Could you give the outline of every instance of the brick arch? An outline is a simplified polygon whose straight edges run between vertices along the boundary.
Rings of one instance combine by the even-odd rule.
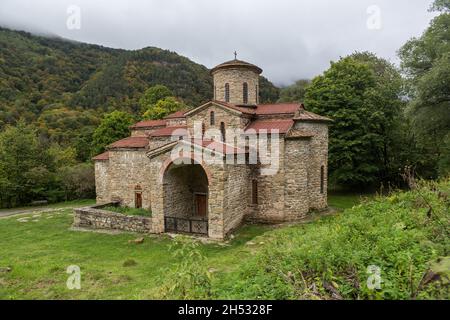
[[[199,162],[192,154],[189,157],[185,156],[176,158],[176,159],[169,158],[165,160],[160,170],[159,175],[159,182],[162,184],[164,180],[164,175],[174,161],[181,159],[190,159],[193,165],[195,163],[200,165],[204,171],[207,177],[208,185],[209,186],[211,186],[212,182],[212,176],[210,171],[203,162]]]

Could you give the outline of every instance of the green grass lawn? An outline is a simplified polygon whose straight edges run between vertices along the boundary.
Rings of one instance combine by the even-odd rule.
[[[71,208],[44,213],[15,216],[0,219],[0,268],[11,267],[11,272],[0,272],[0,299],[150,299],[158,296],[160,286],[164,284],[164,276],[169,268],[180,261],[172,255],[170,248],[174,241],[166,236],[146,236],[143,244],[138,245],[128,243],[141,235],[125,233],[116,235],[102,233],[74,231],[70,230],[73,219]],[[235,281],[242,264],[261,247],[247,244],[255,238],[273,230],[274,226],[248,225],[239,229],[234,239],[226,246],[215,243],[203,244],[199,248],[206,257],[208,268],[215,270],[215,282],[220,283]],[[82,274],[81,283],[81,290],[67,290],[66,283],[69,275],[65,272],[70,265],[79,265]],[[331,196],[332,205],[340,208],[349,207],[358,202],[358,197]],[[93,199],[44,206],[48,208],[61,208],[94,204]],[[128,259],[137,263],[132,266],[123,266]]]
[[[158,287],[163,284],[166,269],[178,261],[172,255],[169,248],[173,240],[165,236],[146,236],[143,245],[131,244],[127,242],[142,235],[124,234],[115,235],[89,232],[69,231],[73,220],[71,208],[57,212],[52,212],[36,215],[18,216],[0,219],[0,268],[11,267],[11,272],[0,272],[0,299],[145,299],[157,297]],[[213,243],[201,245],[200,249],[207,258],[209,267],[216,269],[218,273],[229,272],[237,268],[242,260],[252,253],[244,244],[272,228],[268,226],[245,226],[240,229],[236,238],[228,247]],[[68,276],[65,269],[73,264],[79,266],[82,274],[81,282],[82,290],[67,290],[66,283]],[[124,262],[131,259],[137,262],[135,266],[124,267]]]

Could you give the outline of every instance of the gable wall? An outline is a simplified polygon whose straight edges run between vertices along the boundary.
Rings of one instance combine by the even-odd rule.
[[[223,122],[225,123],[225,128],[238,128],[243,129],[247,126],[250,121],[249,119],[243,116],[242,117],[231,111],[225,110],[224,108],[213,105],[210,106],[192,115],[187,117],[187,125],[190,131],[190,134],[193,135],[193,128],[195,122],[204,122],[206,130],[212,128],[220,130],[220,123]],[[215,124],[213,125],[210,124],[210,115],[211,111],[214,111]]]
[[[142,206],[147,209],[151,207],[150,194],[150,179],[149,160],[144,149],[138,150],[109,150],[109,163],[109,200],[120,200],[124,206],[135,207],[135,186],[140,185],[142,189]]]

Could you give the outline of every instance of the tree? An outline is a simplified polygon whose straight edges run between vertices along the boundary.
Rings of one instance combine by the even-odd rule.
[[[332,62],[330,67],[323,75],[316,77],[306,91],[305,102],[307,108],[320,114],[328,116],[336,121],[330,131],[330,181],[340,185],[351,186],[371,186],[389,178],[394,170],[391,165],[392,153],[394,146],[392,131],[397,123],[401,105],[401,77],[392,65],[370,53],[356,53],[336,62]]]
[[[440,15],[433,19],[429,27],[420,38],[414,38],[408,41],[399,51],[402,69],[408,80],[408,96],[409,100],[408,115],[415,129],[414,133],[417,139],[422,154],[426,154],[427,158],[418,169],[420,174],[428,178],[435,178],[439,175],[444,176],[450,172],[448,164],[450,160],[448,151],[450,126],[450,97],[449,93],[450,83],[450,35],[449,31],[450,25],[450,0],[436,0],[430,10],[442,11]]]
[[[305,95],[306,91],[306,87],[310,84],[311,81],[307,79],[302,79],[297,81],[292,85],[284,88],[283,87],[280,91],[280,97],[278,101],[278,102],[282,103],[289,102],[293,102],[302,103],[304,100]]]
[[[279,99],[280,89],[275,86],[266,78],[260,75],[259,80],[259,101],[262,103],[274,103]]]
[[[11,184],[8,178],[5,166],[5,164],[0,161],[0,208],[4,206],[8,201],[10,196]]]
[[[76,138],[74,144],[74,146],[76,150],[76,157],[78,161],[83,162],[88,161],[92,154],[92,149],[93,141],[92,141],[95,128],[91,127],[93,126],[88,126],[84,128],[84,129]]]
[[[76,149],[72,147],[63,148],[57,144],[53,144],[47,149],[47,153],[51,162],[51,167],[56,170],[63,167],[73,166],[77,163],[76,158]]]
[[[430,9],[430,11],[437,11],[446,12],[450,12],[450,1],[448,0],[435,0]]]
[[[139,102],[142,112],[145,112],[155,105],[158,101],[162,100],[168,97],[172,97],[173,95],[171,91],[166,86],[162,85],[157,85],[151,87],[147,89],[140,99]]]
[[[93,150],[95,154],[100,153],[104,151],[106,146],[116,141],[129,136],[130,132],[129,128],[133,122],[133,119],[131,115],[125,112],[119,111],[114,111],[110,113],[105,115],[98,128],[94,131],[93,138]]]
[[[94,169],[92,164],[86,163],[78,164],[61,168],[58,173],[58,177],[62,188],[64,192],[64,199],[66,200],[90,198],[95,197],[95,186]]]
[[[41,167],[40,159],[41,151],[36,134],[34,129],[28,126],[21,120],[16,127],[7,126],[5,130],[0,133],[0,168],[2,172],[2,178],[0,178],[0,182],[2,185],[2,199],[8,207],[24,203],[29,202],[28,198],[32,192],[31,189],[41,182],[42,176],[33,173],[33,168]]]
[[[145,119],[149,119],[153,120],[162,119],[166,116],[174,112],[185,109],[188,107],[182,102],[173,97],[167,97],[150,106],[144,114],[143,117]]]

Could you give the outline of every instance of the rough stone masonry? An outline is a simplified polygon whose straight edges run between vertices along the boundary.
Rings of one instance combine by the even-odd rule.
[[[77,212],[74,225],[89,225],[94,228],[115,228],[119,223],[122,229],[152,233],[177,232],[202,233],[213,239],[222,240],[244,221],[275,223],[305,219],[313,209],[327,208],[328,127],[333,120],[308,111],[299,103],[259,104],[259,79],[262,69],[249,63],[235,59],[221,64],[211,70],[214,82],[214,100],[192,109],[179,111],[161,120],[142,121],[131,127],[131,136],[109,145],[106,152],[94,157],[97,199],[98,204],[118,201],[123,206],[144,208],[152,211],[152,218],[142,219],[109,219],[100,212]],[[211,163],[193,155],[198,151],[223,160]],[[271,165],[263,161],[267,157],[276,156],[277,168],[267,175]],[[259,141],[267,137],[270,146],[262,151],[259,147]],[[230,131],[240,131],[239,139],[228,139]],[[190,151],[177,157],[174,151],[181,147]],[[256,161],[250,161],[256,149]],[[201,128],[200,136],[195,130],[196,126]],[[211,130],[215,130],[215,136],[207,135]],[[238,157],[246,160],[238,164]],[[256,147],[249,141],[258,141]]]

